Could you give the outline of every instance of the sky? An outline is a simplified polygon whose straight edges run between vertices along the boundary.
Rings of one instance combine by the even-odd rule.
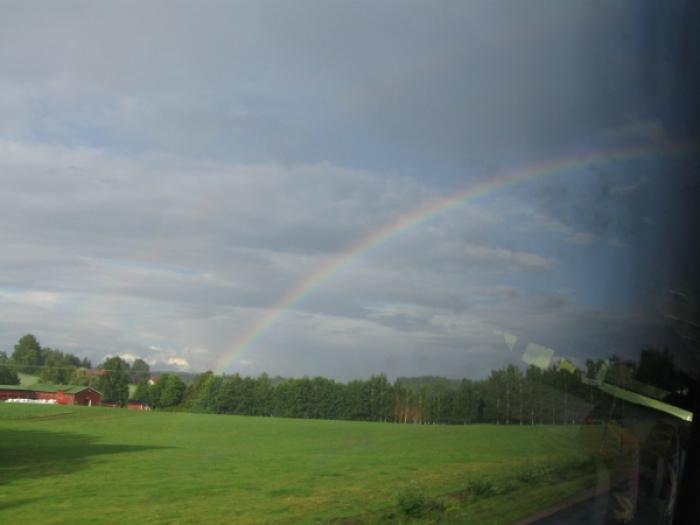
[[[700,46],[692,24],[699,12],[690,2],[612,1],[457,2],[421,2],[3,2],[0,31],[0,349],[8,353],[22,334],[33,333],[43,345],[101,361],[105,356],[144,357],[156,369],[293,376],[322,375],[344,380],[383,372],[391,377],[423,375],[476,378],[519,358],[528,341],[543,345],[581,365],[586,357],[635,354],[644,346],[679,345],[660,305],[669,290],[697,291],[697,276],[688,269],[697,258],[692,229],[698,155],[672,146],[697,144],[696,106],[690,95],[700,83],[692,61]],[[351,248],[435,202],[518,172],[587,155],[596,161],[498,186],[424,218],[363,250]]]

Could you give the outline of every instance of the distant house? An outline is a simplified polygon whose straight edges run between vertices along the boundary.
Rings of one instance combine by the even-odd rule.
[[[158,375],[150,375],[150,377],[148,379],[148,384],[150,385],[154,385],[160,378],[160,376]]]
[[[85,371],[85,374],[88,378],[93,377],[100,377],[106,375],[107,371],[103,369],[89,369]]]
[[[126,407],[130,410],[150,410],[150,406],[144,403],[138,402],[129,401]]]
[[[98,405],[101,403],[102,395],[99,391],[88,386],[35,384],[33,385],[0,385],[0,401],[11,399],[46,400],[54,400],[57,404],[66,405],[88,405],[86,406]]]

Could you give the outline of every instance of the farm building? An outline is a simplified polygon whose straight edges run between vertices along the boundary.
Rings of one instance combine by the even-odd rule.
[[[129,401],[126,407],[130,410],[151,410],[150,406],[144,403],[140,402],[135,402]]]
[[[99,405],[101,402],[102,394],[93,388],[88,386],[35,384],[33,385],[0,385],[0,401],[4,401],[8,399],[24,399],[47,400],[55,400],[57,404],[68,405]]]

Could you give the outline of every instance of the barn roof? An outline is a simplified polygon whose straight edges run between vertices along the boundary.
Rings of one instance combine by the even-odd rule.
[[[69,394],[76,394],[87,389],[97,390],[89,386],[71,385],[36,384],[30,385],[0,385],[0,390],[30,391],[39,392],[47,392],[54,393],[60,391]]]

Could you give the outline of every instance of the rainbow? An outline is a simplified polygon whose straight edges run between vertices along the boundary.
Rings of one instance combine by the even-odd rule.
[[[476,183],[448,196],[431,200],[397,217],[328,259],[314,271],[299,281],[266,310],[264,314],[234,341],[230,350],[226,352],[215,368],[217,372],[224,372],[240,354],[249,348],[286,312],[312,293],[321,285],[347,266],[356,258],[397,235],[437,216],[464,204],[468,201],[507,187],[535,179],[563,174],[572,171],[641,157],[654,156],[684,155],[699,152],[698,145],[692,144],[669,144],[655,147],[631,147],[599,151],[559,159],[538,164],[510,172]]]

